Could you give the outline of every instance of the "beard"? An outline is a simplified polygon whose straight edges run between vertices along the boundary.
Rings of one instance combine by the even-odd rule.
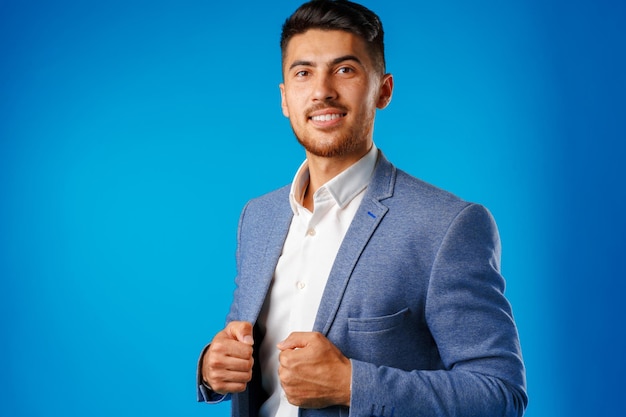
[[[338,157],[350,154],[362,146],[362,134],[337,132],[330,138],[322,140],[312,138],[308,135],[299,135],[294,131],[294,132],[298,141],[305,149],[309,153],[319,157],[329,158]]]
[[[298,141],[305,149],[309,153],[318,157],[331,158],[340,157],[352,154],[363,146],[365,139],[369,137],[372,131],[375,111],[370,114],[363,115],[357,119],[353,125],[349,126],[340,126],[336,129],[323,132],[315,132],[311,133],[306,131],[298,132],[292,122],[292,129]],[[307,115],[315,111],[330,107],[338,109],[348,114],[348,109],[336,103],[328,102],[311,108],[306,113]]]

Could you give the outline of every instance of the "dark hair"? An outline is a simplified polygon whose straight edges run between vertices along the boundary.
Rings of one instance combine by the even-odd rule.
[[[311,0],[298,8],[283,24],[280,42],[281,52],[284,59],[288,43],[293,36],[303,33],[310,29],[335,30],[342,30],[356,35],[362,38],[366,43],[371,58],[376,70],[383,74],[386,70],[384,51],[384,34],[382,23],[376,14],[362,5],[346,0]]]

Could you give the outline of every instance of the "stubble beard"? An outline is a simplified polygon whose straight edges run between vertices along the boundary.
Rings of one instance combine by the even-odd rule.
[[[337,136],[323,142],[312,138],[299,136],[295,131],[298,142],[305,148],[305,150],[309,153],[318,157],[329,158],[339,157],[350,154],[356,150],[361,146],[361,139],[362,135],[351,132],[339,137],[342,133],[337,133]]]
[[[350,129],[346,131],[339,127],[335,133],[331,131],[321,134],[325,138],[316,138],[306,132],[298,133],[292,124],[292,129],[298,141],[305,149],[309,153],[318,157],[329,158],[336,158],[352,154],[363,146],[364,139],[371,135],[373,127],[374,115],[371,114],[361,118]]]

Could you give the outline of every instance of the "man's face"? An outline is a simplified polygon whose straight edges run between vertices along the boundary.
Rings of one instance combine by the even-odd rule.
[[[376,72],[366,48],[365,42],[359,37],[345,31],[312,29],[295,36],[288,43],[283,61],[284,82],[280,85],[283,114],[290,119],[291,126],[298,140],[305,148],[309,154],[329,158],[358,158],[365,154],[371,146],[374,120],[376,108],[384,108],[390,100],[393,84],[391,75],[382,75]]]

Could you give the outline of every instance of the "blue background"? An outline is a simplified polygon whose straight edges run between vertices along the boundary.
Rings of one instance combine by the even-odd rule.
[[[0,335],[0,416],[227,416],[228,405],[209,406],[195,403],[194,369],[200,348],[221,328],[233,290],[235,233],[239,211],[246,200],[289,182],[304,156],[279,108],[280,55],[277,43],[282,21],[300,2],[118,1],[0,1]],[[377,115],[375,142],[395,164],[414,175],[490,208],[499,224],[503,245],[503,270],[521,335],[531,400],[526,416],[623,416],[625,360],[624,291],[625,208],[624,142],[626,138],[626,5],[619,0],[501,2],[496,0],[425,2],[369,1],[363,2],[381,16],[386,28],[388,70],[395,75],[396,90],[391,106]]]

